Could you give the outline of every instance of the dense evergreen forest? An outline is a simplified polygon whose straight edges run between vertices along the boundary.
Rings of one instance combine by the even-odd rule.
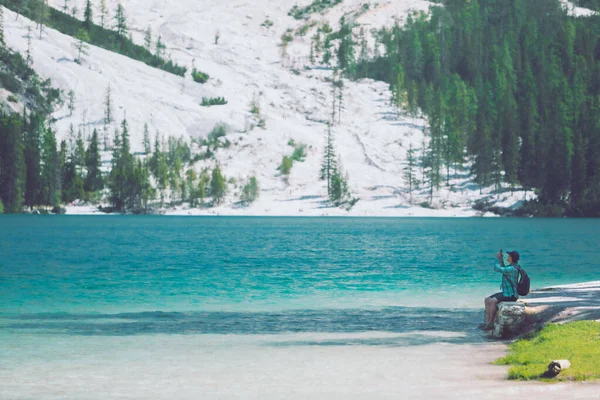
[[[389,82],[393,92],[393,103],[415,116],[420,107],[428,117],[430,142],[424,160],[428,168],[428,180],[432,188],[443,184],[443,173],[449,174],[451,168],[470,161],[476,181],[482,185],[507,183],[512,187],[535,189],[540,201],[527,205],[538,215],[600,216],[600,17],[572,18],[557,0],[444,0],[428,14],[414,12],[404,25],[374,32],[376,44],[385,48],[385,53],[369,55],[364,28],[356,41],[353,33],[353,24],[342,19],[340,31],[313,38],[324,52],[324,59],[331,57],[331,40],[340,40],[336,51],[338,64],[350,78],[368,77]],[[599,2],[580,0],[579,4],[597,9]]]

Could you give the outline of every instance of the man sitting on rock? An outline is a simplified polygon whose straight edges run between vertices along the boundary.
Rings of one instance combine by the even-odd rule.
[[[482,329],[487,330],[492,329],[499,302],[515,302],[518,298],[517,288],[519,273],[518,269],[516,267],[520,258],[519,253],[515,251],[507,252],[508,256],[507,260],[509,265],[505,267],[502,250],[495,256],[498,260],[494,268],[495,271],[502,273],[502,282],[500,287],[502,291],[485,298],[485,324],[480,325]]]

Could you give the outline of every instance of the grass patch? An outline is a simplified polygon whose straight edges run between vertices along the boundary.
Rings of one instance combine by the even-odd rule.
[[[554,324],[549,325],[529,339],[520,340],[509,345],[509,355],[494,361],[498,365],[513,365],[509,372],[509,379],[530,380],[544,380],[543,375],[551,361],[559,359],[568,359],[571,363],[571,367],[561,372],[554,380],[600,380],[600,323],[593,321],[579,321],[561,325]]]

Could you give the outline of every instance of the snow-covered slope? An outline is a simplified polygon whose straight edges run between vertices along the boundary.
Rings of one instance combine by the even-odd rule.
[[[218,151],[216,157],[226,176],[241,181],[256,174],[261,187],[260,199],[247,209],[236,206],[240,188],[231,188],[225,205],[209,210],[176,209],[169,212],[186,214],[343,215],[475,215],[470,205],[474,198],[481,197],[478,186],[471,182],[466,170],[452,179],[453,189],[443,188],[434,195],[433,209],[410,206],[402,173],[408,147],[422,148],[424,120],[399,115],[389,104],[390,93],[386,84],[367,80],[356,82],[345,81],[344,102],[341,124],[334,126],[336,147],[344,169],[348,174],[351,192],[361,200],[349,211],[327,206],[325,183],[318,179],[326,127],[331,107],[330,84],[325,80],[332,72],[324,69],[307,70],[310,32],[304,37],[295,37],[288,51],[289,57],[282,63],[279,44],[281,34],[288,28],[296,29],[305,23],[286,15],[292,6],[310,4],[309,0],[253,1],[231,0],[175,1],[132,0],[123,2],[134,41],[142,44],[144,31],[150,25],[154,40],[160,35],[173,59],[191,69],[192,62],[212,78],[204,85],[193,82],[189,76],[182,78],[93,46],[81,65],[74,63],[73,39],[47,28],[42,39],[33,38],[34,69],[66,92],[75,91],[76,110],[71,118],[66,105],[56,112],[58,136],[66,136],[70,124],[84,125],[86,131],[103,126],[104,99],[107,86],[111,87],[115,118],[114,128],[126,115],[134,150],[142,150],[143,123],[148,123],[151,134],[197,137],[205,136],[219,121],[230,126],[228,138],[234,145]],[[371,8],[356,20],[368,29],[402,21],[410,10],[426,10],[430,3],[420,0],[371,2]],[[5,28],[8,46],[25,53],[27,27],[32,22],[5,10]],[[295,162],[288,183],[284,182],[277,169],[284,155],[292,155],[290,140],[308,145],[305,162]],[[367,1],[348,0],[322,14],[312,15],[312,20],[329,22],[335,29],[341,15],[358,9]],[[250,101],[257,98],[267,128],[251,128]],[[198,105],[203,97],[224,96],[228,102],[225,106],[202,107]],[[509,205],[525,198],[522,193],[493,195]],[[429,194],[425,190],[413,198],[416,205],[427,200]],[[215,160],[195,163],[194,169],[215,165]],[[51,6],[62,7],[63,0],[50,0]],[[109,9],[115,10],[117,1],[108,0]],[[72,2],[83,10],[84,0]],[[273,21],[272,27],[262,26],[266,20]],[[216,31],[220,34],[219,44],[214,43]]]

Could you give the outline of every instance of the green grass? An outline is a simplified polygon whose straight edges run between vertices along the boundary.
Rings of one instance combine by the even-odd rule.
[[[551,381],[558,380],[600,380],[600,322],[590,321],[579,321],[561,325],[555,324],[548,325],[529,339],[523,339],[512,343],[509,347],[509,355],[494,361],[499,365],[513,365],[509,372],[509,379],[530,380],[547,380]],[[554,379],[546,379],[543,375],[551,361],[565,358],[571,362],[571,367],[563,371]]]

